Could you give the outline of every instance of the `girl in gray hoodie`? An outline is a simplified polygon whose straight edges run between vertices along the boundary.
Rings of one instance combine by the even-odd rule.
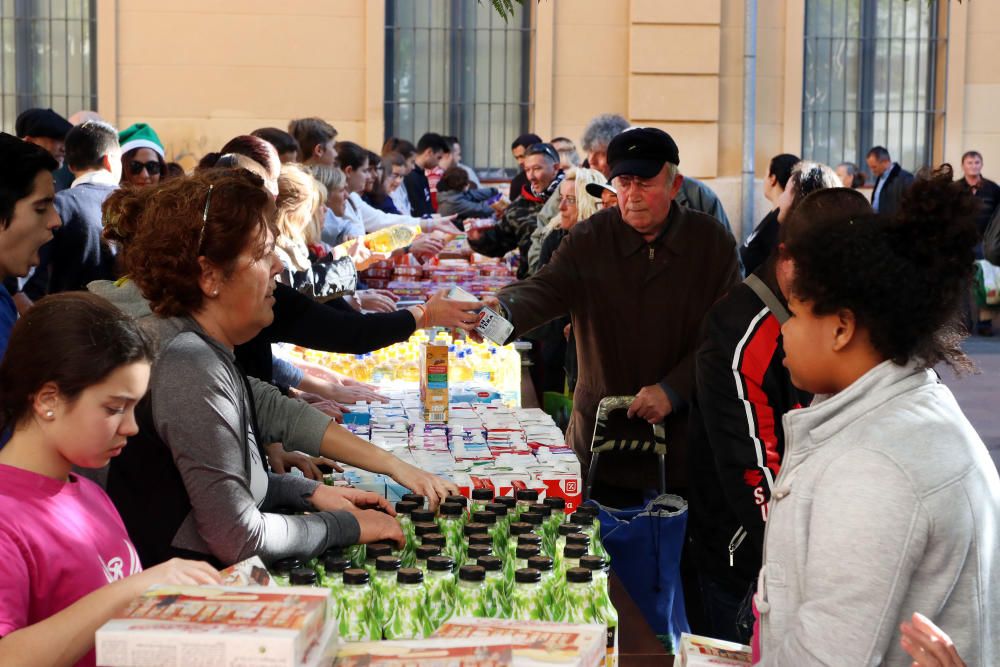
[[[760,665],[910,665],[899,628],[915,609],[924,612],[950,636],[968,665],[997,665],[1000,657],[996,633],[1000,619],[1000,565],[995,556],[1000,538],[1000,479],[983,443],[932,368],[942,360],[957,369],[969,367],[952,324],[971,279],[976,238],[972,200],[952,184],[948,165],[914,185],[895,217],[849,218],[837,206],[816,207],[810,220],[787,235],[779,271],[791,273],[790,318],[782,328],[786,365],[796,386],[817,396],[811,406],[785,415],[786,456],[771,501],[757,596]],[[809,197],[834,197],[828,189]]]

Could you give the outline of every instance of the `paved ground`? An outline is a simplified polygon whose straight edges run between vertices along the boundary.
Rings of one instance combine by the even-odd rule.
[[[977,430],[990,451],[994,461],[1000,469],[1000,335],[992,338],[971,338],[966,340],[964,348],[977,364],[979,370],[977,374],[958,377],[948,368],[939,369],[942,378],[953,392],[966,415]]]

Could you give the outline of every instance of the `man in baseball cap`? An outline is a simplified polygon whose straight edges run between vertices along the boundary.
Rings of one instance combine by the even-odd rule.
[[[653,454],[602,454],[592,496],[615,506],[632,506],[642,501],[642,490],[659,487],[662,473],[668,487],[685,495],[687,484],[687,406],[694,396],[694,359],[704,315],[739,279],[735,240],[717,220],[673,201],[684,179],[678,174],[679,150],[670,135],[656,128],[635,128],[615,136],[607,147],[608,168],[619,206],[606,208],[574,226],[547,264],[531,277],[503,288],[495,297],[485,296],[482,301],[501,311],[514,327],[512,339],[558,317],[571,316],[576,339],[579,374],[567,439],[587,470],[599,401],[607,396],[634,396],[627,413],[639,420],[621,420],[631,429],[643,423],[663,424],[668,444],[664,469]],[[649,440],[648,424],[645,429],[614,434],[616,438]]]
[[[588,183],[585,187],[586,192],[593,197],[601,201],[601,208],[609,208],[617,205],[617,193],[613,186],[607,183]]]
[[[17,137],[23,140],[40,146],[46,150],[62,165],[65,154],[65,137],[73,125],[52,109],[33,108],[22,112],[17,118],[15,124],[15,130]]]

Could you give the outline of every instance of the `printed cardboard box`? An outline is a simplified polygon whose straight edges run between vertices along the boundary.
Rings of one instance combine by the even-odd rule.
[[[189,667],[205,665],[216,667],[301,667],[316,661],[316,657],[334,637],[335,624],[327,622],[330,590],[321,588],[291,587],[278,589],[267,587],[227,587],[205,586],[192,587],[154,586],[130,604],[123,612],[103,625],[96,633],[97,665],[116,667]]]

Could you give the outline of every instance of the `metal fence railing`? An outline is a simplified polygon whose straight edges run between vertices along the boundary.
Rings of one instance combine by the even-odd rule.
[[[96,0],[0,0],[0,123],[3,130],[13,133],[17,114],[32,107],[50,107],[66,117],[79,110],[97,109],[96,72]]]
[[[530,68],[533,33],[529,3],[518,9],[509,23],[504,21],[488,2],[479,3],[466,0],[386,0],[385,50],[386,58],[384,109],[386,134],[416,141],[426,131],[458,136],[462,146],[463,161],[487,176],[512,175],[517,167],[508,148],[512,140],[528,130],[532,108],[530,93]]]
[[[904,168],[914,170],[933,162],[935,121],[946,113],[936,105],[935,83],[938,79],[939,57],[947,48],[947,18],[943,31],[939,25],[940,8],[936,0],[807,0],[804,42],[802,157],[834,165],[846,160],[865,168],[865,156],[871,147],[882,144]]]

